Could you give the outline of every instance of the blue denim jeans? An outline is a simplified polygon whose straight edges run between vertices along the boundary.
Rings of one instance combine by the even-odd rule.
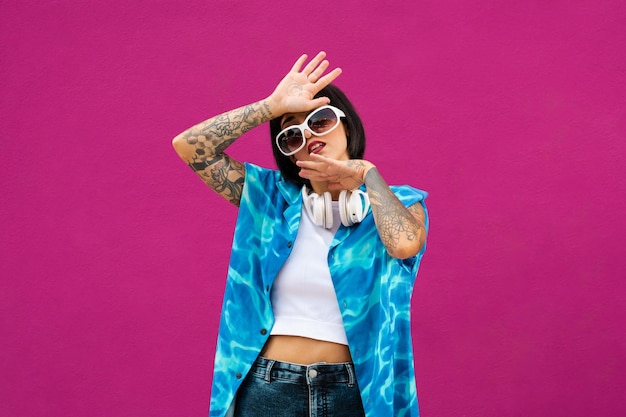
[[[331,364],[319,363],[308,365],[301,365],[271,360],[259,357],[238,390],[234,417],[364,417],[363,406],[352,363]]]

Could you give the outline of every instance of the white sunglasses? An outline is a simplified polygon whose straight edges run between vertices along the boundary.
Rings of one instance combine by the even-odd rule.
[[[280,152],[286,156],[293,155],[302,149],[306,144],[305,131],[306,129],[316,136],[323,136],[333,131],[340,123],[340,118],[346,118],[345,114],[342,110],[330,105],[325,105],[311,112],[306,118],[302,124],[289,126],[276,135],[276,144]]]

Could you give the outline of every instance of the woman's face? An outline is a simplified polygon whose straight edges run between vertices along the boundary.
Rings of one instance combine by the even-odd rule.
[[[296,160],[310,160],[309,154],[314,153],[319,154],[326,157],[338,160],[349,160],[350,158],[347,148],[347,136],[343,121],[334,130],[322,136],[315,136],[309,130],[305,129],[305,136],[306,142],[304,147],[295,154],[290,156],[291,160],[295,163]],[[284,115],[281,120],[281,130],[290,126],[303,123],[309,112],[301,113],[289,113]]]

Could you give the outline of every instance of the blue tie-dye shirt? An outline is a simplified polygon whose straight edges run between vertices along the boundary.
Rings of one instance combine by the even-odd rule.
[[[330,246],[328,257],[328,265],[335,288],[365,410],[366,417],[419,416],[415,383],[410,323],[410,304],[414,281],[424,249],[412,258],[401,260],[390,257],[377,233],[371,211],[360,224],[349,227],[340,226]],[[270,296],[274,279],[291,252],[302,212],[301,188],[295,184],[284,180],[278,171],[246,164],[245,182],[235,232],[224,298],[216,352],[210,413],[210,417],[227,416],[232,412],[236,392],[269,337],[274,321]],[[406,207],[423,201],[427,193],[408,186],[399,186],[390,188]]]

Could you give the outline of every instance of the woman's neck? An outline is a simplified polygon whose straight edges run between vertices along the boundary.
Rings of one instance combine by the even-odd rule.
[[[332,190],[334,191],[329,190],[328,186],[328,182],[311,182],[311,187],[316,194],[321,195],[325,192],[330,192],[332,197],[332,201],[337,201],[339,197],[340,191],[341,190]]]

